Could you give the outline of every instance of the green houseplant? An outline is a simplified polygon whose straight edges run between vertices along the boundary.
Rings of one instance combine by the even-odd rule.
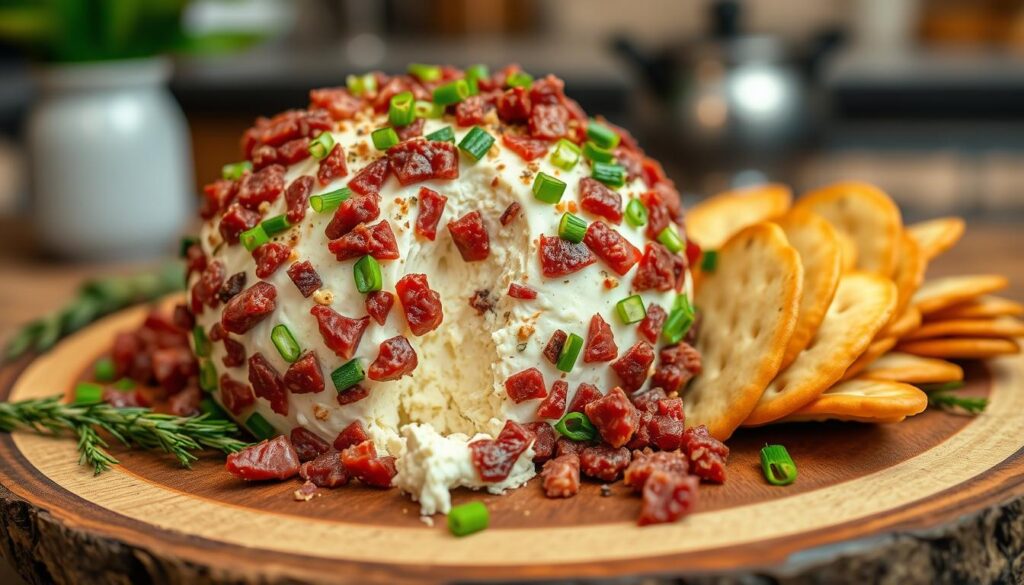
[[[32,206],[37,235],[45,247],[61,256],[94,260],[153,257],[167,252],[191,214],[195,196],[187,125],[182,111],[167,88],[172,64],[166,55],[173,53],[205,53],[246,47],[259,37],[248,33],[189,34],[184,25],[187,0],[0,0],[0,39],[21,46],[35,62],[34,73],[39,91],[26,125],[33,191]]]

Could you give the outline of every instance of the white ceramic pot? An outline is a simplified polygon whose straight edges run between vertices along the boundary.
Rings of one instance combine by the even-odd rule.
[[[172,66],[166,58],[157,58],[96,63],[52,66],[39,70],[40,99],[36,104],[27,123],[34,197],[33,206],[37,233],[48,250],[68,258],[95,260],[136,259],[168,254],[190,215],[194,204],[193,174],[187,125],[182,111],[167,88]]]

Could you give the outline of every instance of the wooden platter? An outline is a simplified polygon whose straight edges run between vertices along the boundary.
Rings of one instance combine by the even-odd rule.
[[[989,409],[977,418],[930,410],[900,425],[806,424],[743,430],[732,441],[727,484],[701,487],[699,512],[676,524],[642,528],[634,526],[639,502],[618,484],[606,498],[595,482],[571,500],[546,500],[535,483],[502,497],[458,492],[456,502],[481,497],[492,511],[491,529],[464,539],[450,537],[441,520],[432,528],[418,518],[418,506],[394,490],[384,492],[352,486],[329,492],[309,502],[292,501],[297,482],[245,486],[224,472],[222,458],[211,453],[189,471],[158,455],[113,449],[123,465],[99,477],[77,464],[74,442],[22,433],[0,434],[0,551],[32,582],[118,583],[133,582],[376,583],[521,581],[645,576],[645,583],[686,576],[687,582],[741,582],[755,574],[788,581],[1011,582],[1024,576],[1024,361],[1020,356],[981,364],[968,364],[968,393],[990,397]],[[145,314],[141,308],[116,314],[70,338],[48,354],[0,372],[0,399],[15,400],[66,392],[120,330],[132,328]],[[786,444],[800,468],[799,481],[790,487],[772,487],[761,478],[757,451],[767,442]]]

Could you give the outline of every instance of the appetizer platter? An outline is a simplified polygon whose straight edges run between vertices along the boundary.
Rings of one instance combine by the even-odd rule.
[[[997,295],[1009,285],[1005,276],[978,272],[929,279],[927,266],[956,244],[966,228],[958,217],[906,224],[889,195],[869,184],[845,180],[796,196],[785,185],[767,184],[715,195],[684,211],[675,185],[626,130],[584,112],[554,76],[535,78],[513,65],[497,71],[413,64],[406,75],[350,75],[345,87],[312,90],[308,107],[260,120],[241,138],[243,161],[224,165],[223,176],[204,188],[201,232],[183,242],[185,290],[111,315],[4,370],[0,410],[0,494],[5,556],[31,556],[42,580],[169,576],[178,582],[263,581],[272,565],[271,582],[436,582],[641,575],[763,572],[849,579],[851,569],[871,571],[899,553],[923,575],[951,572],[995,581],[1014,569],[993,551],[1024,549],[1023,538],[991,529],[1024,497],[1024,360],[1018,355],[1024,305]],[[939,528],[943,537],[977,549],[973,555],[943,555],[912,534]],[[37,325],[16,339],[13,354],[50,345],[61,334]]]

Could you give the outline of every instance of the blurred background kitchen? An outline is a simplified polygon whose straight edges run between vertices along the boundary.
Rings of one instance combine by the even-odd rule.
[[[20,323],[67,300],[79,279],[172,255],[179,236],[188,229],[201,185],[218,177],[222,164],[239,159],[239,136],[259,116],[306,105],[309,88],[344,84],[346,75],[373,69],[400,73],[409,62],[498,66],[516,61],[533,74],[553,73],[566,80],[568,92],[586,108],[632,130],[651,154],[662,161],[689,201],[729,188],[771,180],[791,183],[797,192],[845,177],[877,183],[900,203],[909,219],[953,213],[967,215],[972,227],[960,258],[984,256],[985,263],[1018,262],[1024,216],[1024,0],[294,0],[0,0],[0,308],[0,342]],[[0,582],[14,580],[0,568]],[[1010,293],[1022,297],[1021,282]]]

